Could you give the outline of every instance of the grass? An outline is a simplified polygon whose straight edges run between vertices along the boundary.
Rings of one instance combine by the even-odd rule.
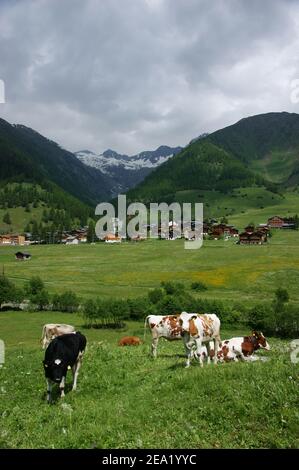
[[[48,210],[48,207],[40,204],[38,208],[34,208],[30,204],[30,212],[26,212],[25,207],[20,207],[4,209],[0,209],[0,233],[23,233],[26,226],[30,221],[35,220],[39,223],[41,221],[43,210],[46,209]],[[11,221],[11,226],[3,222],[3,217],[8,211]]]
[[[143,325],[139,323],[129,323],[124,331],[82,330],[82,319],[77,315],[53,313],[29,313],[9,312],[0,314],[0,336],[6,342],[6,361],[0,372],[0,447],[5,448],[275,448],[298,448],[298,367],[290,362],[287,342],[269,339],[272,349],[267,355],[270,361],[250,364],[237,363],[206,366],[202,371],[195,362],[188,370],[184,369],[183,345],[180,341],[172,343],[160,340],[157,359],[153,361],[149,356],[150,336],[148,332],[145,344],[137,348],[118,348],[117,339],[128,334],[143,336]],[[75,324],[87,336],[88,346],[79,378],[77,392],[69,392],[71,377],[64,401],[57,399],[54,405],[48,406],[45,401],[45,383],[42,366],[43,353],[38,343],[43,322],[58,321]],[[236,330],[231,331],[223,328],[222,338],[247,333]]]
[[[295,231],[281,231],[277,230],[266,246],[244,246],[236,245],[234,240],[205,241],[201,250],[184,250],[183,240],[168,241],[150,240],[138,243],[125,242],[119,245],[111,245],[103,243],[92,245],[64,246],[56,245],[31,246],[29,250],[33,258],[27,262],[16,261],[14,255],[16,247],[0,247],[0,267],[4,266],[6,275],[21,287],[31,276],[40,276],[44,281],[50,293],[61,292],[70,289],[82,297],[124,298],[144,295],[149,289],[160,286],[161,281],[174,280],[190,286],[193,281],[203,281],[209,289],[199,295],[209,298],[219,298],[234,301],[250,302],[258,300],[268,300],[274,296],[274,290],[278,287],[288,288],[292,302],[299,302],[298,284],[299,280],[299,233]]]
[[[262,187],[249,187],[247,188],[234,189],[229,193],[222,193],[218,191],[198,190],[188,190],[180,191],[175,193],[174,200],[181,203],[188,202],[194,203],[196,202],[200,202],[204,204],[204,217],[221,217],[225,215],[228,217],[235,216],[250,209],[259,211],[262,207],[269,207],[271,211],[277,212],[278,208],[284,203],[284,197],[281,195],[273,193]],[[299,204],[299,197],[297,194],[297,204]]]

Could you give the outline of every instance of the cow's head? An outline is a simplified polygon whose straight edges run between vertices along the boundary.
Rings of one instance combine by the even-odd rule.
[[[179,323],[182,329],[182,333],[188,333],[192,336],[197,336],[198,334],[198,330],[196,326],[195,321],[197,320],[197,316],[196,314],[191,316],[187,313],[186,312],[182,312],[179,318]]]
[[[43,361],[44,368],[46,377],[50,379],[54,382],[56,383],[60,383],[62,379],[66,374],[67,369],[67,365],[62,359],[58,358],[57,358],[50,361]]]
[[[270,350],[270,346],[263,334],[262,332],[253,331],[252,334],[256,339],[260,348],[267,350]]]

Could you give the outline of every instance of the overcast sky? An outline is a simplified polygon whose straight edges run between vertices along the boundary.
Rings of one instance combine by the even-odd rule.
[[[299,1],[293,0],[113,0],[0,0],[0,79],[4,79],[6,90],[6,104],[0,104],[0,116],[12,123],[21,123],[33,128],[71,151],[87,149],[100,153],[107,148],[130,154],[155,148],[162,144],[173,146],[184,145],[197,135],[224,127],[246,116],[271,111],[299,112],[299,103],[292,103],[290,97],[292,80],[299,78]]]

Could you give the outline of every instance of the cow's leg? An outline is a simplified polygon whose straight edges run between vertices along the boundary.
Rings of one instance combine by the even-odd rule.
[[[47,401],[50,405],[52,398],[52,383],[50,379],[47,379]]]
[[[218,337],[217,335],[214,339],[214,351],[215,351],[213,359],[214,364],[217,364],[218,360],[218,356],[219,346],[221,342],[219,335]]]
[[[186,364],[185,366],[186,368],[190,367],[190,363],[191,359],[195,354],[195,353],[192,348],[192,345],[189,340],[188,336],[184,335],[183,340],[185,349],[186,359]]]
[[[159,338],[158,337],[154,337],[152,338],[151,351],[152,357],[155,358],[157,357],[157,350],[158,342]]]
[[[211,360],[210,361],[211,357],[211,351],[209,341],[206,343],[207,355],[207,364],[210,364]]]
[[[197,338],[195,341],[196,345],[196,354],[198,357],[200,365],[200,367],[203,367],[202,349],[202,342],[201,338]]]
[[[75,391],[77,387],[77,382],[79,370],[81,366],[82,362],[82,356],[80,353],[79,355],[76,362],[72,368],[73,378],[73,383],[72,390]]]
[[[62,377],[62,379],[59,386],[60,390],[60,396],[62,399],[65,395],[64,391],[65,383],[65,377]]]

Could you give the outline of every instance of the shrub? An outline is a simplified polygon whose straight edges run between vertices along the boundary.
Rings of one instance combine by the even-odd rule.
[[[5,302],[20,302],[23,294],[21,289],[16,288],[16,287],[6,276],[2,275],[0,275],[0,305]]]
[[[47,291],[41,278],[36,276],[31,278],[25,287],[25,291],[28,296],[31,303],[34,307],[35,305],[38,310],[43,310],[49,303],[49,295]]]
[[[191,284],[191,289],[197,291],[203,291],[207,290],[207,286],[202,282],[200,281],[196,281]]]
[[[169,295],[180,294],[181,292],[185,290],[185,286],[182,283],[169,281],[164,282],[164,280],[161,284],[162,287],[168,296]]]
[[[148,292],[148,296],[149,302],[153,304],[157,304],[163,298],[164,294],[163,290],[158,288],[151,290]]]
[[[53,298],[53,302],[52,300],[54,310],[58,310],[64,312],[74,312],[78,310],[79,304],[79,299],[77,295],[73,292],[71,291],[67,291],[59,295],[56,294]]]

